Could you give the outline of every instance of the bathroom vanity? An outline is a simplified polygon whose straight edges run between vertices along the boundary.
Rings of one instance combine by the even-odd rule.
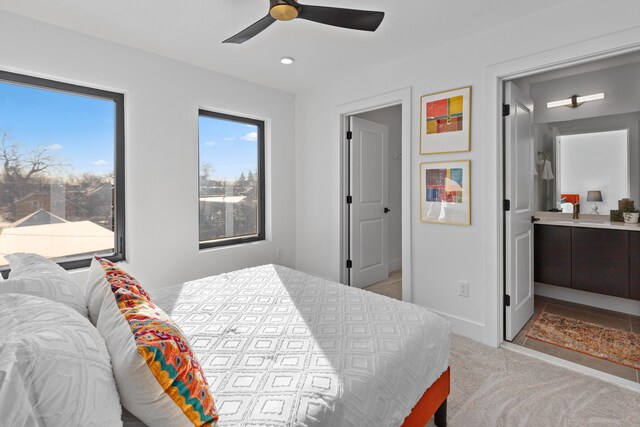
[[[595,219],[587,218],[578,220],[544,217],[534,225],[534,281],[541,283],[636,300],[640,300],[640,227],[636,224],[613,223],[601,217]]]

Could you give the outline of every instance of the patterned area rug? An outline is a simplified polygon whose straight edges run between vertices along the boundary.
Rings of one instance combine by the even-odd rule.
[[[640,369],[640,334],[602,326],[546,312],[542,312],[527,333],[527,337],[583,353],[635,369]]]

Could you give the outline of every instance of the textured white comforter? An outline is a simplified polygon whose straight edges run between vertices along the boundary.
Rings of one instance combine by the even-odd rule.
[[[189,339],[203,367],[220,414],[219,426],[399,426],[424,392],[447,369],[449,350],[449,325],[445,320],[421,307],[311,276],[282,266],[266,265],[185,283],[152,294],[154,301],[175,319]]]

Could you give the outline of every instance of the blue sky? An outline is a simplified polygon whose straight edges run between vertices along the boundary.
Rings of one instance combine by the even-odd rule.
[[[0,82],[0,135],[6,131],[10,137],[9,143],[18,143],[23,153],[39,147],[47,147],[59,161],[69,165],[63,173],[78,174],[86,172],[101,174],[114,171],[114,103],[111,101]],[[240,174],[257,171],[257,126],[207,117],[199,117],[200,145],[200,164],[212,164],[212,179],[236,179]]]
[[[11,136],[10,143],[18,143],[24,152],[39,147],[46,147],[61,161],[70,165],[64,172],[74,174],[86,172],[101,174],[113,171],[114,153],[114,103],[111,101],[27,87],[8,83],[0,82],[0,134],[6,132]]]
[[[216,179],[235,179],[243,172],[247,175],[250,170],[255,173],[257,169],[257,126],[204,116],[200,116],[199,123],[200,166],[208,163],[212,165],[211,178]]]

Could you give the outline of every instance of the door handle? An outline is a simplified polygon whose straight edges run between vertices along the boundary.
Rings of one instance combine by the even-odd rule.
[[[390,212],[390,209],[387,207],[384,208],[384,213],[386,213]]]
[[[531,223],[534,223],[540,221],[540,218],[534,217],[536,216],[531,216]]]

